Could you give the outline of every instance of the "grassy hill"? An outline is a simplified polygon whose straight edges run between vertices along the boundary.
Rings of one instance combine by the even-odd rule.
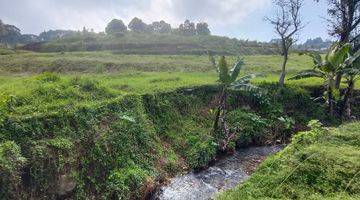
[[[203,55],[210,50],[216,54],[233,55],[274,54],[278,52],[277,47],[272,44],[253,41],[249,41],[227,38],[229,37],[211,36],[184,36],[172,34],[146,34],[130,33],[120,36],[114,36],[102,34],[89,33],[83,34],[79,33],[79,34],[43,43],[33,43],[22,47],[22,49],[41,52],[59,52],[82,51],[94,51],[109,50],[124,54],[154,54],[177,55],[181,54],[190,55]]]

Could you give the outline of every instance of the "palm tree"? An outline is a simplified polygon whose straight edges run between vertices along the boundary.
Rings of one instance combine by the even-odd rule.
[[[288,80],[294,80],[313,77],[316,77],[324,79],[324,86],[326,87],[326,91],[323,96],[328,106],[328,111],[331,116],[335,115],[334,114],[334,106],[335,104],[334,93],[339,92],[335,90],[335,81],[336,75],[342,71],[343,64],[350,50],[351,46],[350,44],[340,45],[336,42],[330,49],[330,51],[326,55],[324,60],[319,53],[313,52],[306,52],[305,54],[309,55],[313,60],[314,68],[310,70],[305,70],[300,72]]]
[[[259,91],[259,88],[251,84],[250,82],[256,75],[252,74],[244,76],[238,79],[239,74],[241,70],[244,65],[244,61],[240,58],[235,64],[234,66],[230,71],[224,55],[222,56],[217,65],[213,56],[209,52],[209,57],[210,61],[215,69],[219,75],[219,81],[221,90],[218,103],[217,109],[213,126],[213,130],[217,137],[220,141],[220,149],[223,151],[227,151],[230,143],[235,139],[235,133],[231,133],[227,125],[226,114],[227,116],[227,99],[229,90]]]

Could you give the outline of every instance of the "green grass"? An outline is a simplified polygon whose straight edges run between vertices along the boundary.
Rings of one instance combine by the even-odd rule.
[[[110,52],[92,52],[50,53],[19,52],[15,54],[0,56],[0,108],[10,108],[11,113],[22,114],[36,111],[45,112],[64,107],[72,107],[78,105],[104,101],[131,93],[141,94],[168,91],[183,87],[190,87],[211,84],[216,84],[217,76],[209,63],[207,56],[183,56],[177,55],[173,56],[157,55],[121,55]],[[273,83],[278,81],[279,67],[282,61],[281,56],[253,55],[255,56],[244,56],[245,64],[242,70],[242,74],[256,73],[261,75],[252,82],[256,84],[267,82]],[[311,68],[311,61],[308,57],[293,54],[290,58],[287,71],[289,77],[299,71]],[[322,80],[314,78],[294,81],[288,81],[288,83],[304,86],[314,86],[322,84]],[[54,72],[59,76],[59,80],[47,82],[40,80],[43,75],[38,75],[43,72]],[[75,80],[94,82],[97,87],[91,91],[84,91]],[[229,56],[229,63],[234,63],[238,57]]]
[[[213,70],[206,55],[201,56],[189,55],[126,55],[118,54],[108,51],[103,51],[99,52],[83,52],[51,53],[42,53],[24,52],[8,55],[0,55],[0,74],[34,74],[46,71],[64,73],[121,73],[138,71],[143,72],[205,72]],[[244,68],[244,73],[279,74],[280,68],[282,61],[282,57],[274,55],[254,55],[252,56],[243,56],[246,64]],[[291,55],[287,69],[289,74],[293,74],[303,69],[309,69],[312,65],[312,61],[306,56],[301,56],[295,54]],[[238,57],[229,55],[228,59],[229,63],[234,63]]]
[[[241,199],[359,199],[360,183],[359,177],[360,173],[360,122],[356,122],[343,125],[338,128],[332,128],[328,131],[318,127],[318,125],[314,125],[311,131],[299,133],[293,137],[292,143],[281,152],[269,158],[261,164],[248,181],[234,189],[221,194],[218,199],[222,200]]]

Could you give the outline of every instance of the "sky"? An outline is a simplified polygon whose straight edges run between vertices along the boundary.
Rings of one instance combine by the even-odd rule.
[[[212,34],[237,38],[262,41],[269,41],[273,38],[277,38],[272,26],[268,22],[264,20],[264,17],[273,15],[275,8],[272,0],[0,0],[0,19],[7,24],[12,24],[21,29],[23,34],[38,34],[46,30],[52,29],[81,30],[84,26],[89,29],[93,29],[97,32],[104,31],[106,24],[114,18],[121,19],[127,24],[134,17],[140,17],[145,23],[150,23],[154,21],[164,20],[169,23],[175,28],[186,19],[196,22],[206,22],[209,24]],[[323,0],[316,4],[313,0],[304,0],[305,4],[302,10],[302,18],[306,26],[300,33],[298,37],[299,41],[302,42],[309,38],[321,37],[325,39],[329,38],[325,19],[327,6]]]

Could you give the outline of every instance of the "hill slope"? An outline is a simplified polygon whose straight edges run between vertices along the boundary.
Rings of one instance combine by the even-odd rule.
[[[91,51],[110,50],[125,54],[164,54],[169,55],[176,54],[198,55],[205,54],[209,50],[216,54],[235,55],[271,54],[275,54],[278,50],[273,44],[252,41],[233,39],[227,37],[213,36],[186,36],[171,34],[148,34],[128,33],[121,36],[112,36],[103,34],[87,33],[78,33],[78,34],[48,42],[38,43],[34,43],[23,46],[21,49],[42,52],[63,52],[76,51]]]

